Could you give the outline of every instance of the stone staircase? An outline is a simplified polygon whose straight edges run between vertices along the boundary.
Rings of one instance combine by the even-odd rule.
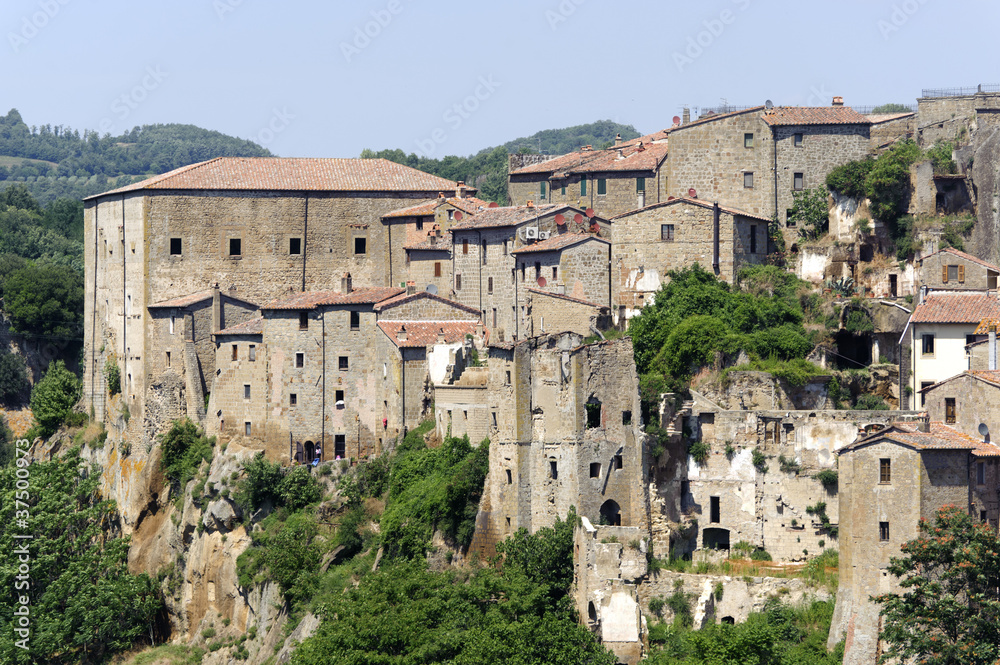
[[[681,436],[683,432],[683,425],[684,419],[691,415],[694,407],[694,401],[683,401],[681,407],[666,424],[665,429],[668,435],[672,438]]]

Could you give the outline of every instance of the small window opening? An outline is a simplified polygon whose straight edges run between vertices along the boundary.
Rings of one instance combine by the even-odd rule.
[[[591,478],[599,478],[601,474],[601,463],[597,462],[589,464],[589,474]]]
[[[601,427],[602,406],[600,402],[589,402],[585,404],[587,419],[587,428],[593,429]]]
[[[713,523],[719,523],[721,520],[721,512],[720,497],[712,496],[710,499],[710,521]]]
[[[350,314],[350,329],[355,331],[360,329],[360,312],[352,311]]]
[[[879,540],[882,542],[886,542],[890,540],[889,522],[885,521],[886,522],[879,522]]]
[[[252,362],[256,360],[256,345],[250,344],[248,348],[248,360]]]
[[[623,460],[623,456],[620,454],[614,456],[613,461],[614,459],[614,467],[616,470],[620,470],[624,468]]]
[[[251,432],[252,426],[250,421],[246,421],[245,424],[245,436],[251,436]]]
[[[182,255],[182,238],[170,238],[170,255]]]
[[[238,346],[237,344],[233,344],[231,350],[231,360],[234,361],[238,360]]]
[[[347,371],[349,368],[349,360],[347,356],[338,356],[338,369],[342,371]]]
[[[506,473],[507,485],[512,484],[512,473],[510,469],[506,469]]]
[[[289,396],[289,402],[290,406],[296,406],[297,404],[297,394],[292,392]]]
[[[242,254],[241,239],[239,238],[230,238],[229,241],[229,256],[239,256]]]
[[[295,353],[295,368],[304,368],[304,353],[300,352]]]
[[[886,484],[891,483],[891,460],[883,457],[880,461],[880,484]]]
[[[364,237],[355,237],[354,240],[354,255],[362,255],[366,254],[367,243],[367,239]]]
[[[166,350],[165,355],[165,363],[167,368],[171,367],[171,352]]]
[[[302,238],[294,237],[289,239],[289,255],[301,255],[302,251]]]
[[[251,397],[251,388],[250,384],[244,384],[244,389],[243,391],[244,395],[244,399],[249,400]]]
[[[549,464],[550,478],[554,480],[558,478],[558,469],[556,461],[552,460]]]
[[[299,312],[299,329],[304,330],[308,329],[308,312]]]
[[[630,425],[632,422],[632,413],[630,410],[622,411],[622,425]]]
[[[336,390],[335,393],[335,402],[343,402],[345,397],[345,391],[343,390]]]

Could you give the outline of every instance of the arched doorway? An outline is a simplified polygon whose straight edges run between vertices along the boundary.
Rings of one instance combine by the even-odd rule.
[[[716,527],[705,528],[703,532],[703,547],[706,549],[716,549],[729,550],[730,546],[730,538],[729,530]]]
[[[307,441],[305,444],[305,456],[303,461],[306,463],[311,463],[316,457],[316,453],[315,444],[311,441]]]
[[[608,500],[600,507],[601,524],[616,526],[621,526],[621,517],[619,505],[613,500]]]

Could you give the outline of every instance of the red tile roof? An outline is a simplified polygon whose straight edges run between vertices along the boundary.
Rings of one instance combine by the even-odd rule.
[[[405,290],[397,287],[376,287],[372,288],[357,288],[346,294],[335,291],[298,292],[275,299],[260,309],[266,310],[299,310],[314,309],[320,306],[360,304],[375,304],[404,293]]]
[[[737,116],[743,114],[754,112],[759,112],[764,110],[765,106],[757,106],[751,108],[725,113],[702,116],[695,120],[679,126],[670,128],[672,132],[686,129],[692,127],[712,122]]]
[[[452,240],[450,231],[443,231],[441,236],[435,242],[431,242],[430,235],[424,240],[418,243],[404,245],[404,250],[418,250],[441,251],[451,252],[452,248]]]
[[[475,308],[440,296],[426,291],[419,291],[412,294],[402,294],[382,301],[376,304],[373,309],[377,312],[381,312],[401,305],[407,303],[423,299],[430,299],[466,312],[473,314],[478,319],[480,312]]]
[[[437,197],[412,206],[395,210],[383,215],[382,219],[391,218],[429,216],[434,214],[438,207],[446,203],[467,213],[472,214],[489,207],[489,202],[473,197],[466,197],[461,199],[454,197]]]
[[[624,145],[599,152],[597,158],[586,162],[575,168],[567,169],[566,173],[588,173],[634,171],[654,171],[667,156],[669,146],[665,143],[643,143],[641,147],[637,144]]]
[[[169,308],[182,308],[213,298],[213,290],[208,290],[174,298],[149,305],[148,309]]]
[[[921,263],[928,258],[942,253],[949,254],[985,267],[990,270],[1000,272],[1000,267],[996,266],[970,254],[964,252],[953,248],[944,248],[921,258]]]
[[[864,437],[842,448],[838,452],[848,451],[885,440],[891,441],[920,451],[931,450],[978,450],[983,444],[978,440],[966,435],[954,428],[939,422],[930,422],[929,427],[929,432],[921,432],[916,424],[904,423],[894,423],[887,428]]]
[[[377,325],[398,348],[418,348],[431,346],[439,342],[439,334],[443,332],[445,343],[452,343],[462,341],[469,334],[475,335],[479,320],[474,321],[380,321]],[[407,340],[399,341],[397,334],[405,328]]]
[[[987,317],[1000,318],[1000,301],[997,296],[979,292],[968,293],[958,292],[943,292],[939,291],[928,294],[923,303],[915,307],[909,323],[964,323],[977,324]]]
[[[542,173],[565,172],[574,169],[587,162],[597,158],[602,151],[585,150],[587,151],[576,151],[537,163],[525,166],[510,173],[513,175],[520,175],[538,173]]]
[[[143,190],[324,191],[428,191],[455,190],[457,183],[383,159],[301,158],[261,158],[222,157],[183,167],[130,185],[87,198],[92,199],[104,196]]]
[[[548,296],[592,307],[598,308],[607,309],[607,306],[604,306],[581,299],[571,297],[552,291],[543,290],[541,289],[529,288],[528,291],[532,293]]]
[[[214,334],[217,335],[260,335],[263,331],[263,320],[260,316],[236,325],[228,327]]]
[[[917,392],[923,393],[927,393],[945,384],[967,377],[979,380],[994,386],[1000,388],[1000,371],[996,370],[966,370],[921,389]]]
[[[713,209],[713,202],[685,197],[677,197],[667,201],[653,204],[612,217],[612,221],[646,211],[668,206],[680,204],[689,204],[708,209]],[[746,217],[769,223],[771,222],[770,218],[759,215],[728,206],[720,204],[720,210],[728,214]]]
[[[844,125],[849,124],[870,125],[871,121],[865,116],[846,106],[833,106],[829,107],[775,107],[769,112],[765,112],[762,117],[765,123],[772,126],[809,125]]]
[[[591,234],[581,233],[566,233],[553,236],[546,240],[523,246],[511,252],[513,254],[533,253],[538,252],[558,251],[589,240],[596,240],[606,244],[610,245],[610,241]]]
[[[514,206],[491,208],[481,211],[469,219],[453,226],[451,230],[455,231],[486,228],[498,228],[518,225],[548,215],[556,210],[568,207],[551,204],[543,204],[530,207],[526,206]]]

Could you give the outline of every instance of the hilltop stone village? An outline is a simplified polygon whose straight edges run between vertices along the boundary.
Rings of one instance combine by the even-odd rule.
[[[996,528],[1000,517],[1000,451],[988,434],[1000,430],[1000,381],[996,338],[1000,317],[996,198],[1000,142],[1000,92],[924,93],[912,112],[863,114],[836,97],[825,107],[760,106],[682,117],[664,130],[602,149],[587,146],[567,155],[510,155],[508,207],[480,200],[472,183],[453,182],[381,159],[217,158],[89,198],[85,203],[85,320],[83,406],[107,426],[111,441],[129,436],[132,451],[105,470],[105,483],[120,497],[126,530],[150,529],[157,497],[137,481],[171,422],[187,417],[220,441],[232,442],[286,465],[370,459],[390,452],[400,436],[433,418],[436,434],[489,442],[489,470],[471,550],[486,558],[499,541],[523,527],[534,533],[576,509],[575,598],[580,618],[623,663],[636,664],[644,656],[650,600],[680,587],[696,596],[695,624],[744,621],[777,588],[774,578],[726,578],[722,595],[704,575],[651,573],[649,557],[715,561],[739,542],[767,551],[777,562],[801,562],[833,545],[839,549],[840,582],[830,646],[846,638],[845,663],[870,663],[879,651],[879,610],[869,596],[898,589],[885,567],[941,505],[955,504]],[[780,236],[787,269],[821,290],[836,280],[852,280],[862,297],[843,300],[835,349],[816,349],[809,358],[823,367],[867,367],[890,410],[839,410],[823,376],[794,387],[764,372],[729,372],[728,382],[662,395],[657,409],[643,414],[631,338],[615,335],[655,299],[669,272],[697,264],[732,285],[742,267],[772,262]],[[940,231],[928,230],[914,261],[885,260],[886,234],[876,219],[865,232],[866,200],[831,194],[826,241],[804,241],[789,214],[796,192],[820,186],[834,167],[883,152],[906,138],[924,148],[958,137],[956,174],[940,175],[923,162],[911,168],[910,213],[931,216],[963,212],[978,217],[969,252],[940,247]],[[189,592],[208,608],[217,600],[211,571]],[[871,329],[850,333],[842,325],[852,311],[868,317]],[[109,393],[105,367],[120,367],[121,393]],[[793,599],[810,592],[795,580],[780,580]],[[708,446],[700,460],[688,454],[693,442]]]

